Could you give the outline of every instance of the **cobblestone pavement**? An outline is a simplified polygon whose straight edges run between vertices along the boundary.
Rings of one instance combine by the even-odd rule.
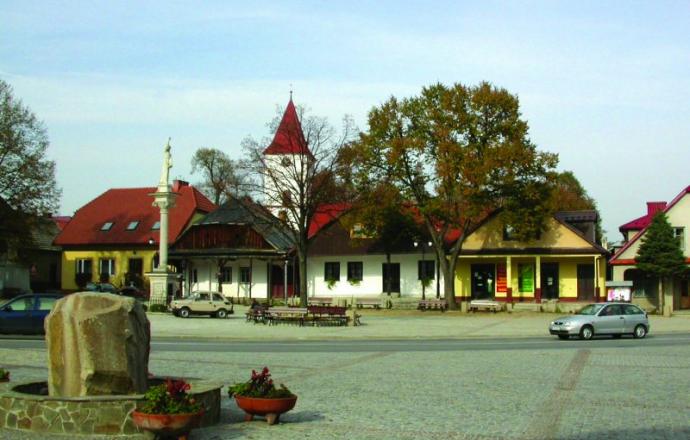
[[[476,439],[559,439],[574,440],[597,439],[689,439],[690,432],[690,346],[645,346],[628,339],[629,346],[616,348],[582,342],[570,348],[548,349],[511,349],[416,352],[384,352],[307,353],[296,350],[290,353],[152,352],[151,369],[154,373],[207,378],[231,383],[248,379],[251,369],[268,365],[276,380],[289,386],[299,397],[296,408],[282,417],[279,425],[269,426],[263,421],[242,423],[242,414],[226,395],[223,399],[221,424],[192,432],[192,439]],[[43,380],[47,375],[44,350],[14,350],[3,348],[0,340],[0,364],[12,371],[13,381]],[[476,322],[457,324],[462,326],[473,325],[479,334],[493,328],[495,338],[513,324],[496,324],[492,321],[473,318]],[[0,432],[0,438],[15,439],[46,437],[6,430]],[[267,327],[241,323],[244,327],[258,333],[266,331]],[[422,330],[418,322],[408,326],[408,331]],[[435,317],[429,317],[429,326],[433,328]]]

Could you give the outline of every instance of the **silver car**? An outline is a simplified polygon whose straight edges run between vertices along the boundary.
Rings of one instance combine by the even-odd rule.
[[[594,335],[611,335],[615,337],[620,337],[624,334],[629,334],[636,338],[644,338],[650,330],[650,326],[647,313],[637,306],[627,303],[594,303],[586,306],[573,315],[559,318],[551,322],[549,326],[550,335],[556,335],[561,339],[567,339],[571,336],[577,335],[582,339],[590,340]]]

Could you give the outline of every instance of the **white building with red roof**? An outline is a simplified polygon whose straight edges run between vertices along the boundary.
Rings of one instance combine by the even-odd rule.
[[[687,263],[690,264],[690,241],[688,237],[688,231],[690,231],[690,185],[681,191],[670,203],[662,202],[648,202],[646,214],[623,225],[619,229],[624,238],[624,243],[608,262],[612,269],[612,281],[633,281],[632,300],[646,309],[651,310],[657,308],[658,298],[658,280],[647,277],[636,267],[636,257],[642,240],[645,235],[653,217],[657,212],[661,211],[665,213],[683,250]],[[666,304],[672,304],[672,310],[690,309],[690,292],[687,280],[675,279],[671,288],[672,298],[667,298]]]
[[[63,290],[78,290],[77,279],[96,282],[106,280],[116,286],[122,286],[133,283],[143,287],[144,280],[143,273],[152,271],[154,258],[157,254],[160,233],[159,210],[152,205],[151,193],[156,191],[155,187],[110,189],[77,210],[72,218],[55,239],[54,244],[62,247],[61,284]],[[168,236],[169,243],[173,243],[188,227],[201,217],[216,209],[215,205],[194,187],[183,181],[175,180],[172,187],[173,192],[177,193],[176,206],[170,209]]]

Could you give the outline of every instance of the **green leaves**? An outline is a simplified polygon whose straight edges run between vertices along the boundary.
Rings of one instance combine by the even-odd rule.
[[[659,211],[653,218],[651,223],[642,239],[636,258],[637,267],[644,272],[654,276],[665,277],[673,275],[683,275],[688,273],[688,268],[685,263],[684,255],[680,247],[680,243],[678,239],[674,237],[673,229],[668,220],[664,212]]]

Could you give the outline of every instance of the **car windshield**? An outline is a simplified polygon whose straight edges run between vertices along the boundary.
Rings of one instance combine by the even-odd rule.
[[[578,311],[577,314],[580,315],[594,315],[605,305],[603,304],[591,304],[587,306],[586,306]]]

